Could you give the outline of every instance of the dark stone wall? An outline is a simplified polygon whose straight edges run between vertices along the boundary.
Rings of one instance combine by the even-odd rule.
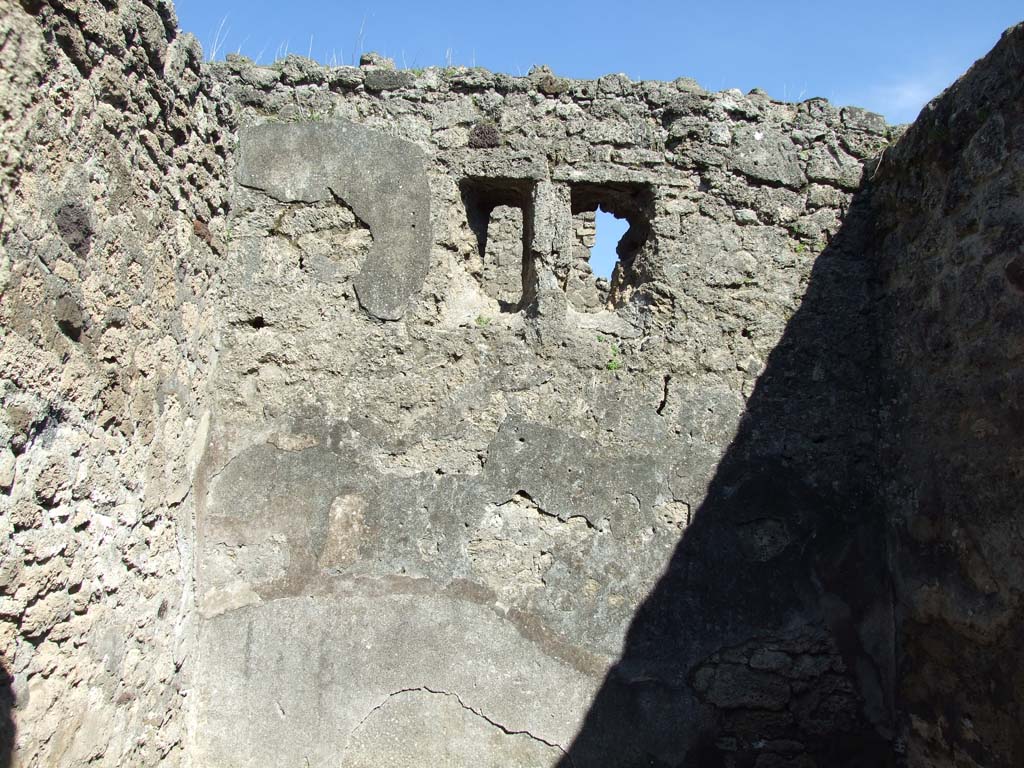
[[[882,455],[890,515],[891,567],[897,590],[898,686],[910,765],[1017,766],[1024,763],[1024,666],[1020,652],[1024,636],[1021,590],[1024,578],[1024,202],[1024,25],[1008,30],[994,50],[924,110],[917,122],[885,153],[875,178],[874,198],[881,286],[882,360],[886,386],[881,405]]]

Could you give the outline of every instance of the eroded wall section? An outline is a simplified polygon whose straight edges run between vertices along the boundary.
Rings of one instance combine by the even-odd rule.
[[[322,68],[294,56],[268,69],[234,57],[207,70],[165,1],[0,2],[0,326],[0,765],[270,765],[827,766],[1020,764],[1020,555],[1022,207],[1022,29],[1018,27],[896,143],[879,116],[822,102],[776,103],[759,91],[707,93],[691,82],[570,81],[540,67],[523,79],[463,68],[397,71],[375,56],[360,67]],[[611,280],[596,280],[586,260],[598,209],[629,221]]]

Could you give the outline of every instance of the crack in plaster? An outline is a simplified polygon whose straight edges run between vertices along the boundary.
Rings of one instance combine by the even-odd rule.
[[[534,734],[527,730],[516,730],[502,724],[491,718],[478,709],[466,704],[458,693],[439,689],[434,689],[427,686],[416,686],[397,690],[390,693],[363,716],[350,733],[346,741],[346,752],[354,735],[369,719],[372,715],[386,706],[393,698],[410,693],[425,693],[453,698],[461,708],[469,712],[509,736],[524,736],[548,747],[556,749],[574,766],[572,758],[562,745],[548,740]]]
[[[499,508],[518,500],[525,503],[541,515],[555,520],[561,523],[568,523],[575,519],[581,519],[589,529],[600,532],[600,529],[583,513],[576,513],[563,517],[556,513],[549,511],[539,504],[534,497],[525,491],[520,489],[509,497],[504,501],[495,506]]]

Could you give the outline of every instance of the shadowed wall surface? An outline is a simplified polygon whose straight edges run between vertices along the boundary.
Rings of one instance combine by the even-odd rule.
[[[1024,58],[1024,25],[1009,29],[992,52],[923,112],[920,118],[884,156],[876,178],[877,221],[883,300],[885,394],[883,400],[885,491],[889,507],[892,569],[897,587],[900,663],[897,683],[909,732],[908,754],[911,765],[1012,766],[1024,761],[1024,738],[1021,733],[1024,670],[1018,650],[1024,635],[1021,597],[1024,484],[1024,182],[1024,87],[1019,76]]]

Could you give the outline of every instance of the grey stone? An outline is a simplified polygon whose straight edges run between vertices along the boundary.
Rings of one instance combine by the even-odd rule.
[[[179,34],[171,5],[128,1],[117,4],[6,4],[0,14],[0,34],[6,42],[0,60],[0,193],[5,201],[0,265],[2,348],[0,352],[0,695],[0,765],[181,765],[188,705],[182,696],[191,598],[183,591],[192,543],[192,472],[205,444],[203,382],[211,368],[214,351],[210,277],[216,270],[229,183],[225,160],[231,150],[232,110],[219,95],[194,37]],[[58,92],[65,109],[78,115],[71,135],[51,120]]]
[[[675,79],[672,83],[676,89],[684,92],[703,93],[706,92],[695,79],[686,77],[682,77]]]
[[[774,102],[762,91],[705,93],[692,81],[564,80],[542,66],[519,78],[465,66],[404,73],[374,54],[355,67],[323,67],[297,56],[264,69],[241,57],[207,64],[166,3],[34,2],[6,6],[0,24],[0,198],[4,199],[0,290],[0,763],[18,765],[665,765],[886,765],[909,763],[1016,765],[1021,705],[1015,689],[1021,567],[1019,514],[1021,294],[1021,26],[902,132],[859,108]],[[598,279],[589,261],[600,209],[629,221],[610,280]],[[56,116],[76,114],[73,143]]]
[[[788,654],[779,651],[775,651],[767,649],[760,649],[751,656],[750,663],[751,667],[758,670],[777,671],[786,669],[791,666],[792,661]]]
[[[365,52],[360,55],[359,67],[375,67],[387,70],[394,70],[396,67],[394,60],[376,52]]]
[[[776,710],[782,708],[789,701],[790,689],[786,680],[768,672],[751,670],[738,665],[722,664],[715,669],[706,694],[709,702],[724,709],[747,708]]]
[[[281,73],[281,81],[287,85],[299,86],[304,85],[319,84],[325,82],[327,78],[323,68],[312,59],[292,54],[274,65]]]
[[[742,225],[757,224],[758,222],[757,214],[752,209],[738,209],[735,214],[737,223]]]
[[[474,126],[470,133],[469,142],[469,146],[476,149],[485,148],[493,148],[501,145],[501,135],[497,126],[492,122],[487,121],[479,123]]]
[[[397,90],[411,86],[414,80],[412,73],[389,69],[369,69],[365,72],[363,82],[365,87],[372,92],[379,92]]]
[[[480,92],[486,92],[495,85],[496,79],[495,75],[487,70],[477,67],[459,68],[446,74],[446,78],[450,88],[455,91]]]
[[[733,133],[736,148],[732,155],[731,166],[746,176],[755,180],[777,184],[794,189],[801,189],[808,181],[799,161],[796,150],[789,138],[774,130],[759,125],[749,126],[737,126]]]
[[[950,755],[969,750],[978,764],[1009,765],[1021,752],[1009,736],[1022,712],[1020,695],[1009,692],[1022,667],[1007,628],[1021,625],[1021,606],[1017,596],[1024,570],[1019,543],[1024,489],[1008,468],[1020,466],[1023,439],[1019,400],[1012,394],[1021,378],[1020,360],[1012,352],[1022,341],[1021,293],[1014,284],[1012,265],[1024,248],[1019,191],[1020,158],[1008,154],[1005,136],[1012,124],[1020,136],[1024,84],[1017,64],[1024,53],[1024,24],[1009,29],[993,50],[925,109],[885,154],[874,174],[873,195],[883,304],[881,310],[887,437],[881,453],[886,481],[893,490],[888,547],[901,555],[893,565],[898,603],[905,613],[896,630],[903,660],[896,683],[899,699],[914,711],[918,725],[902,731],[907,755]],[[942,702],[974,702],[965,730],[943,730]],[[1008,690],[1002,702],[980,691]],[[935,291],[935,304],[920,290]],[[948,553],[937,559],[928,553]]]
[[[546,74],[537,80],[537,89],[542,93],[549,96],[557,96],[565,92],[569,89],[569,85],[564,79],[556,77],[551,74]]]
[[[327,81],[331,88],[335,90],[353,90],[362,84],[366,75],[361,68],[342,66],[329,69],[327,75]]]
[[[14,455],[8,446],[0,451],[0,488],[6,490],[10,490],[15,480],[15,473],[16,461]]]
[[[887,130],[887,125],[883,116],[858,107],[844,107],[840,113],[844,124],[854,129],[877,135],[884,135]]]
[[[421,287],[430,260],[430,198],[421,151],[409,142],[397,140],[351,123],[336,122],[329,124],[298,125],[269,123],[247,129],[241,136],[237,179],[244,185],[262,189],[282,201],[318,202],[331,199],[332,195],[341,199],[372,229],[374,244],[354,284],[361,304],[372,316],[395,321],[403,315],[407,302]]]
[[[304,755],[311,765],[340,760],[346,765],[410,765],[435,752],[491,761],[555,759],[573,736],[566,710],[582,717],[594,684],[569,665],[547,656],[491,609],[454,594],[449,597],[424,593],[412,581],[406,594],[355,591],[347,596],[285,599],[220,615],[204,626],[200,709],[205,725],[198,737],[197,756],[204,764],[265,765],[282,754]],[[536,678],[560,691],[558,698],[530,696]],[[422,734],[423,718],[452,730],[428,729],[435,737]],[[395,744],[400,733],[416,739],[413,744]]]
[[[242,81],[263,90],[268,90],[281,80],[282,76],[282,71],[268,67],[254,67],[240,70],[239,76]]]
[[[411,765],[421,762],[433,765],[455,762],[477,766],[499,768],[510,765],[555,765],[563,754],[562,750],[526,732],[508,732],[508,727],[491,721],[487,716],[468,707],[457,694],[426,689],[399,693],[391,696],[362,723],[352,735],[345,751],[343,766]],[[420,725],[428,721],[433,725],[426,733]]]

